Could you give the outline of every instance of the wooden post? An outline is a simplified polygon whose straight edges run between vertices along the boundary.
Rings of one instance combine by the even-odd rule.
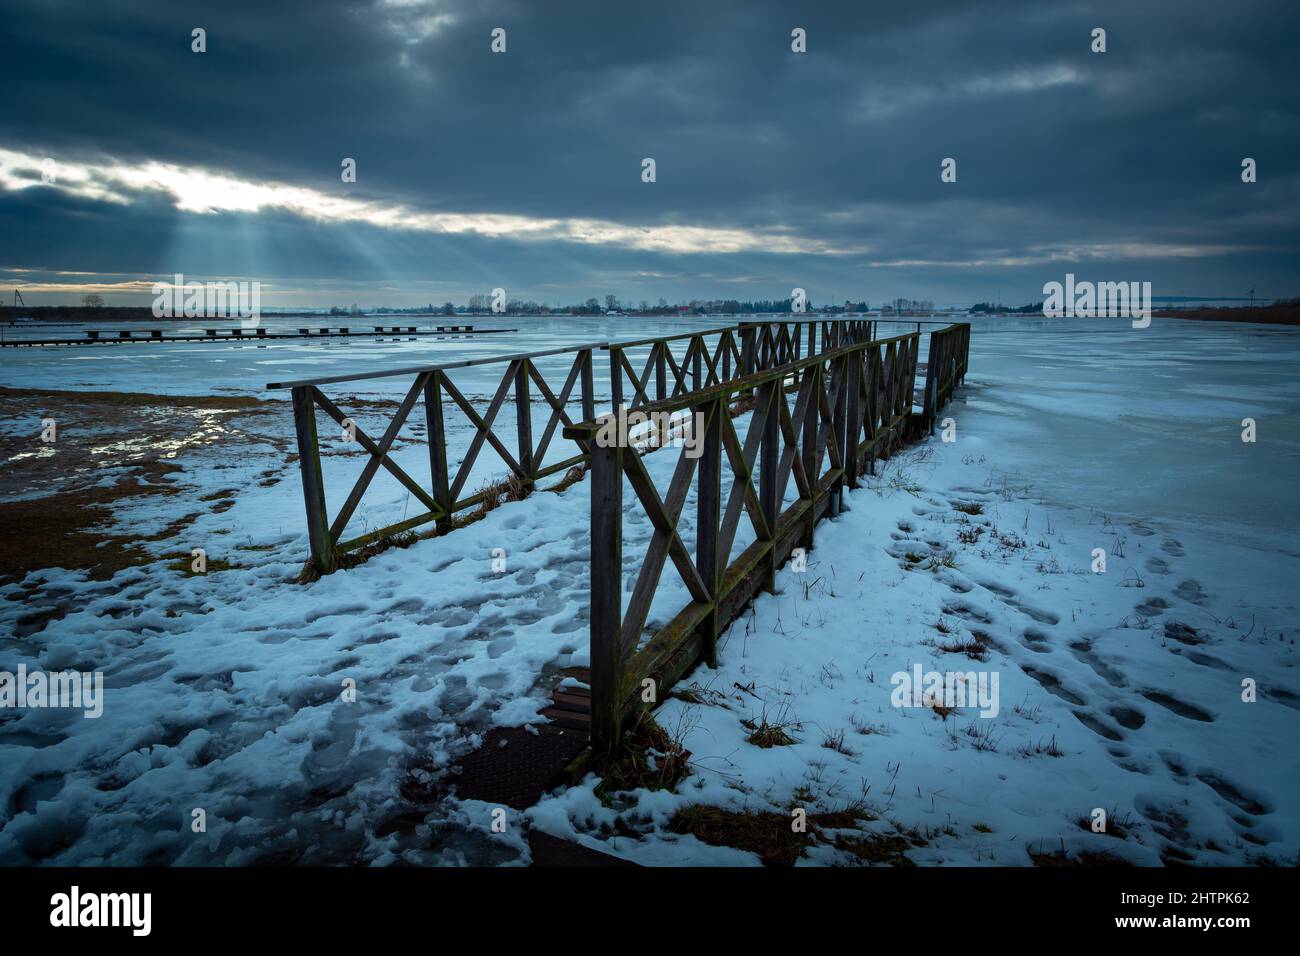
[[[740,333],[741,337],[741,365],[740,374],[742,378],[755,372],[757,339],[755,325],[741,325]],[[750,398],[753,394],[753,389],[745,389],[737,397]]]
[[[595,754],[607,753],[617,747],[620,737],[623,676],[621,581],[621,538],[623,463],[624,450],[617,442],[605,447],[593,442],[591,454],[591,524],[590,661],[592,709],[592,749]]]
[[[661,401],[668,397],[666,372],[667,373],[666,355],[667,342],[660,341],[655,343],[653,349],[655,356],[656,398]]]
[[[862,352],[856,349],[848,355],[846,360],[847,370],[845,385],[846,390],[845,463],[848,488],[855,488],[859,487],[858,452],[861,428],[861,392]]]
[[[822,365],[818,363],[807,370],[807,374],[814,377],[802,427],[802,457],[811,493],[811,500],[806,529],[803,538],[803,545],[806,551],[811,551],[814,545],[814,530],[817,519],[816,510],[819,497],[819,478],[817,460],[817,439],[820,423],[819,397],[823,387],[822,374]],[[810,330],[816,327],[810,325]]]
[[[705,346],[702,336],[697,336],[690,339],[693,350],[692,374],[693,388],[697,391],[703,387],[703,353]]]
[[[442,405],[442,371],[435,371],[430,374],[424,389],[427,433],[431,473],[431,492],[434,499],[445,510],[445,515],[437,520],[436,527],[442,531],[450,530],[453,504],[450,498],[448,469],[447,464],[445,426]]]
[[[514,385],[519,456],[518,461],[524,481],[531,487],[536,477],[537,468],[534,459],[530,389],[529,384],[529,358],[522,358],[515,363],[516,368]]]
[[[612,345],[609,349],[610,365],[610,379],[612,410],[616,416],[624,402],[622,383],[622,368],[621,363],[622,349]]]
[[[595,407],[593,363],[593,351],[585,348],[582,352],[580,376],[581,382],[583,421],[588,422],[596,418]]]
[[[727,399],[724,395],[707,406],[695,409],[694,414],[704,416],[703,435],[693,437],[704,440],[698,468],[696,566],[713,602],[713,609],[701,624],[701,659],[711,668],[716,667],[716,648],[719,629],[718,607],[720,588],[720,571],[728,556],[719,556],[721,508],[722,434],[722,418],[726,413]],[[697,417],[692,427],[700,422]]]
[[[315,409],[310,386],[299,386],[292,389],[292,400],[312,563],[319,573],[328,573],[334,569],[335,557],[328,519],[315,418]]]
[[[939,366],[940,362],[939,353],[939,334],[937,330],[930,333],[927,357],[927,370],[925,390],[925,408],[924,413],[925,425],[930,435],[934,435],[934,424],[937,412]]]
[[[848,356],[842,356],[835,360],[835,373],[832,380],[838,380],[838,388],[833,413],[833,440],[840,453],[842,473],[835,483],[833,491],[833,514],[837,515],[843,510],[843,492],[850,467],[847,451],[847,418],[849,381]]]
[[[775,594],[775,579],[777,564],[777,521],[781,503],[777,498],[778,472],[780,453],[780,417],[777,402],[784,400],[780,389],[781,383],[779,379],[773,379],[765,385],[760,393],[760,401],[767,409],[760,453],[759,486],[759,502],[770,531],[772,547],[765,562],[766,581],[765,589]]]

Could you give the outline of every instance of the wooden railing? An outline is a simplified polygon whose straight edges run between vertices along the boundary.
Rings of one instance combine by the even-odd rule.
[[[820,350],[798,358],[799,323],[765,323],[744,335],[757,371],[642,405],[645,415],[690,413],[697,431],[690,446],[683,445],[666,493],[661,496],[636,449],[601,440],[603,418],[565,426],[564,434],[588,449],[590,461],[591,529],[590,645],[593,749],[600,752],[614,746],[628,717],[662,698],[670,686],[699,661],[715,664],[717,638],[761,589],[774,590],[776,572],[797,546],[811,550],[817,521],[840,513],[844,488],[855,488],[861,475],[917,431],[912,419],[921,332],[870,341],[871,328],[824,330]],[[955,325],[932,332],[923,410],[928,425],[966,371],[969,326]],[[654,531],[625,609],[622,587],[625,478]],[[669,561],[690,595],[690,602],[658,630],[646,631],[651,606]],[[684,543],[679,526],[691,489],[696,499],[694,555]],[[752,412],[743,438],[736,427],[732,404],[743,396]],[[755,540],[731,559],[742,514],[749,522]],[[782,507],[791,480],[797,492],[792,504]],[[730,488],[723,498],[724,460]],[[653,681],[654,694],[643,694],[646,680]]]
[[[608,352],[611,406],[636,409],[739,380],[752,374],[871,339],[873,320],[794,319],[751,322],[671,336],[616,343],[601,343],[461,362],[269,384],[267,388],[291,390],[312,567],[321,574],[338,568],[341,556],[427,524],[450,529],[457,514],[479,506],[492,491],[469,489],[468,482],[485,444],[499,455],[507,474],[526,494],[542,479],[590,460],[588,439],[576,439],[572,455],[547,463],[558,428],[595,419],[599,397],[595,394],[594,365],[600,352]],[[337,513],[330,518],[317,426],[321,411],[351,433],[369,458]],[[368,435],[324,390],[328,386],[396,377],[412,380],[381,436]],[[381,467],[403,486],[423,510],[401,521],[346,538],[344,533]],[[430,466],[427,481],[418,480],[392,458],[393,445],[417,406],[422,406]],[[491,398],[481,412],[452,381],[456,371],[491,365],[506,366]],[[466,455],[454,469],[449,466],[447,443],[448,412],[459,412],[474,430]],[[572,355],[564,383],[548,382],[538,359]],[[513,435],[502,434],[496,420],[508,404],[515,420]],[[534,413],[534,396],[539,397],[546,423]],[[795,384],[804,373],[802,365],[787,373]],[[748,400],[753,396],[747,391],[730,393]]]
[[[964,381],[968,363],[970,327],[969,323],[960,323],[930,333],[927,363],[927,374],[922,405],[923,410],[918,427],[932,434],[937,413],[948,403],[955,388]]]

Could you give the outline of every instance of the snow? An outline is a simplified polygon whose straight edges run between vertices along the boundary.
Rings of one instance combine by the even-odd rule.
[[[237,566],[193,577],[156,562],[99,581],[54,568],[0,588],[0,669],[34,666],[104,671],[107,705],[97,721],[62,710],[29,710],[0,724],[0,862],[237,864],[264,861],[454,864],[527,862],[524,824],[647,864],[756,864],[755,855],[667,832],[673,811],[691,802],[786,812],[800,800],[813,812],[865,800],[878,833],[913,827],[931,836],[908,854],[919,863],[1029,864],[1028,849],[1104,849],[1152,865],[1171,844],[1206,865],[1295,859],[1300,832],[1297,816],[1296,518],[1288,496],[1300,468],[1299,348],[1288,330],[1155,319],[1149,329],[1127,331],[1124,323],[991,320],[976,327],[968,382],[947,412],[958,424],[955,444],[935,438],[897,457],[846,499],[850,511],[819,527],[806,572],[781,571],[777,595],[763,595],[721,640],[719,667],[691,675],[711,703],[665,702],[657,717],[692,753],[692,773],[675,792],[633,792],[607,807],[594,796],[595,779],[555,794],[493,833],[489,806],[446,799],[407,826],[404,785],[431,785],[490,728],[540,721],[555,669],[587,663],[587,483],[502,506],[479,522],[304,586],[292,582],[306,553],[289,412],[235,422],[249,438],[231,455],[222,435],[176,448],[185,493],[120,502],[114,527],[151,534],[184,513],[204,512],[177,537],[147,544],[155,555],[198,547]],[[4,351],[4,385],[257,395],[265,381],[616,338],[605,321],[448,343],[153,347]],[[891,707],[891,674],[922,669],[997,672],[1001,707],[994,719]],[[401,519],[407,492],[381,471],[348,533]],[[625,491],[625,583],[629,591],[651,532],[629,487]],[[365,461],[329,441],[328,497],[335,510]],[[766,712],[792,722],[793,746],[758,749],[741,723]],[[396,458],[420,482],[429,474],[420,430],[410,428]],[[670,565],[649,619],[662,624],[686,601]],[[1087,832],[1077,824],[1098,806],[1126,824],[1127,839]],[[978,630],[987,636],[984,662],[938,649]],[[409,380],[381,380],[334,396],[393,399]],[[490,396],[501,367],[454,380],[469,397]],[[644,459],[662,494],[677,456],[667,449]],[[55,605],[67,614],[30,634],[23,615]],[[221,488],[236,488],[229,511],[195,504]],[[909,555],[953,554],[953,568],[910,561]],[[1260,441],[1242,444],[1240,420],[1257,418]],[[454,426],[452,458],[463,454],[471,429]],[[1242,703],[1242,678],[1259,681],[1259,702]],[[389,412],[354,416],[374,436]],[[1092,549],[1107,549],[1107,573],[1091,573]],[[686,502],[682,535],[692,545],[693,500]],[[206,810],[207,833],[190,831],[193,809]],[[507,571],[492,572],[492,549],[506,548]],[[97,446],[132,441],[132,435],[91,435]],[[341,700],[344,678],[356,680],[357,703]],[[743,519],[732,556],[754,538]],[[842,729],[848,754],[822,746]],[[485,446],[482,477],[501,467]],[[39,428],[37,413],[4,429]],[[1063,756],[1026,752],[1054,741]],[[569,359],[546,369],[561,385]],[[835,853],[818,849],[807,861],[836,862]],[[953,506],[975,502],[984,513],[966,516]]]

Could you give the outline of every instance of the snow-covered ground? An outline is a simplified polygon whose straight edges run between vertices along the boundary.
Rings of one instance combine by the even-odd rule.
[[[1001,321],[976,329],[967,384],[950,410],[958,440],[933,440],[898,457],[847,500],[852,511],[821,526],[806,571],[782,570],[777,595],[764,595],[724,638],[718,670],[692,674],[703,703],[667,702],[658,717],[692,753],[692,773],[675,793],[641,792],[601,805],[586,785],[555,794],[526,815],[531,824],[646,863],[757,862],[755,855],[666,832],[671,811],[690,802],[810,814],[860,801],[872,812],[868,830],[924,834],[908,853],[917,862],[1031,863],[1029,852],[1104,848],[1144,864],[1190,856],[1197,864],[1297,858],[1297,820],[1296,519],[1287,495],[1300,471],[1300,351],[1290,330],[1157,320],[1146,331],[1100,322]],[[102,669],[109,691],[102,718],[35,708],[0,723],[0,862],[526,862],[519,815],[507,835],[491,833],[488,807],[450,800],[412,812],[411,788],[431,783],[488,728],[538,721],[555,668],[586,662],[587,484],[503,506],[478,523],[305,586],[293,583],[305,552],[296,466],[287,463],[288,411],[260,418],[233,455],[222,439],[191,444],[178,453],[183,494],[120,504],[115,528],[150,534],[216,491],[232,490],[175,536],[148,545],[158,555],[201,546],[233,567],[190,577],[158,561],[100,580],[51,568],[0,589],[0,668]],[[1,356],[4,386],[250,395],[270,380],[433,361],[427,344],[346,344],[331,346],[191,347],[189,362],[151,346]],[[983,671],[1000,679],[997,717],[891,707],[891,676],[919,664],[924,671]],[[491,338],[500,353],[617,337],[601,326]],[[359,528],[401,518],[406,492],[381,474]],[[326,464],[334,508],[364,462],[337,449]],[[629,491],[624,554],[629,572],[650,540]],[[742,720],[786,723],[793,745],[757,748]],[[650,618],[665,621],[684,599],[670,568]],[[1092,834],[1078,824],[1100,806],[1127,836]],[[676,457],[668,450],[645,459],[662,490]],[[1240,442],[1241,418],[1258,419],[1259,441]],[[40,607],[64,612],[44,626],[24,622]],[[814,846],[806,860],[826,863],[844,854]],[[1258,702],[1242,702],[1242,679],[1258,681]],[[190,831],[192,810],[206,810],[207,833]],[[1091,573],[1094,548],[1107,551],[1106,574]],[[344,679],[356,680],[357,703],[339,700]],[[480,396],[496,383],[487,376],[461,389]],[[416,431],[404,449],[417,462],[423,449]],[[943,649],[971,643],[982,661]],[[505,549],[506,571],[492,569],[494,548]],[[40,416],[3,425],[32,432]],[[464,339],[455,358],[483,352]]]

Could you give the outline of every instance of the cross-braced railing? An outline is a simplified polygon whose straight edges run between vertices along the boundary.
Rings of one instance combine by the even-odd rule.
[[[342,556],[427,524],[448,530],[459,513],[478,507],[498,490],[470,486],[485,446],[499,456],[498,477],[509,479],[520,493],[528,493],[543,479],[589,461],[588,442],[578,439],[559,461],[547,461],[560,428],[596,418],[597,404],[634,409],[712,387],[797,359],[806,345],[808,355],[870,337],[870,320],[796,320],[749,323],[629,342],[600,343],[463,362],[273,384],[267,388],[291,390],[312,565],[321,574],[336,569]],[[325,390],[326,386],[406,377],[412,381],[380,436],[369,435]],[[317,417],[322,413],[334,421],[368,458],[337,512],[330,518]],[[349,536],[347,531],[380,469],[392,476],[422,511],[395,523]],[[428,451],[428,478],[422,481],[394,460],[394,447],[420,405]],[[500,365],[505,368],[489,400],[475,404],[453,380],[466,369]],[[449,414],[473,429],[467,450],[457,464],[448,459]],[[596,395],[596,369],[608,354],[609,394]],[[568,367],[562,384],[546,371]]]
[[[841,512],[843,491],[908,438],[913,410],[920,332],[872,342],[868,331],[841,330],[835,343],[810,356],[794,357],[796,337],[772,323],[744,335],[757,365],[768,355],[777,364],[732,379],[644,404],[639,410],[648,417],[689,415],[695,427],[691,442],[683,444],[665,495],[660,495],[637,448],[607,438],[614,431],[603,418],[565,427],[564,435],[589,447],[591,510],[591,587],[590,640],[593,745],[598,751],[614,746],[629,715],[646,705],[645,680],[654,681],[656,702],[697,661],[714,662],[717,638],[761,589],[773,590],[776,572],[796,547],[812,548],[816,522]],[[624,487],[630,488],[654,531],[625,608],[623,603]],[[661,628],[647,631],[651,605],[670,561],[691,601]],[[680,528],[690,491],[695,490],[694,555],[685,544]],[[953,336],[953,349],[938,358],[957,358],[964,373],[966,337]],[[732,553],[744,517],[754,538],[733,560]],[[743,437],[737,426],[736,407],[751,410]],[[938,361],[930,365],[930,375],[945,367]],[[795,498],[784,505],[792,481]],[[724,461],[728,488],[723,496]]]
[[[927,362],[927,376],[920,427],[932,434],[937,413],[948,403],[955,388],[964,381],[968,363],[970,327],[968,323],[954,324],[946,329],[931,332]]]

